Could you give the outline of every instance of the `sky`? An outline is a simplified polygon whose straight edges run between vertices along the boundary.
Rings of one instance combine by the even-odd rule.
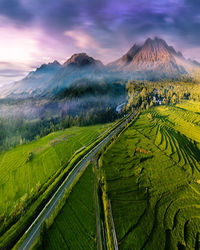
[[[200,0],[0,0],[0,85],[9,83],[22,78],[29,72],[42,64],[57,60],[62,63],[66,61],[73,53],[85,52],[96,59],[100,59],[105,64],[118,58],[123,54],[136,42],[141,42],[145,40],[149,37],[157,36],[166,40],[169,45],[173,45],[176,49],[182,51],[185,57],[200,60]]]

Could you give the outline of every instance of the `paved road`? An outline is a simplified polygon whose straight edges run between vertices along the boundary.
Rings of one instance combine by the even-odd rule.
[[[97,234],[98,246],[98,250],[101,250],[102,249],[101,242],[101,233],[100,218],[99,219],[100,214],[98,200],[98,195],[97,184],[98,178],[97,176],[95,163],[93,163],[94,167],[95,177],[95,186],[94,184],[95,188],[94,186],[95,197],[96,217],[96,230]]]
[[[19,249],[22,250],[29,249],[39,234],[41,225],[45,219],[48,219],[55,208],[59,202],[59,201],[63,196],[67,188],[68,189],[69,188],[71,184],[74,180],[79,172],[92,158],[110,139],[124,126],[137,114],[135,113],[134,113],[124,122],[112,132],[102,141],[96,146],[81,160],[77,163],[73,169],[66,178],[57,190],[53,196],[43,209],[41,212],[32,224],[26,231],[27,235],[26,239],[23,242]]]
[[[115,250],[118,250],[118,245],[116,232],[114,224],[114,221],[112,213],[111,201],[109,199],[109,207],[110,211],[111,225],[113,234],[113,238],[114,242]]]

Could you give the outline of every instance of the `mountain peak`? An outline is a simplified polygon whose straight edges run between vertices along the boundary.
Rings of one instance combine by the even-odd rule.
[[[43,64],[34,71],[31,71],[25,78],[25,79],[36,78],[41,77],[41,73],[42,75],[46,74],[50,74],[50,75],[55,73],[61,66],[61,65],[58,61],[54,60],[53,62],[49,62],[48,64]]]
[[[55,59],[52,63],[48,63],[48,65],[54,65],[61,66],[61,64],[56,60]]]
[[[144,46],[145,47],[146,45],[146,47],[150,46],[152,49],[157,50],[163,49],[167,51],[170,54],[184,59],[182,54],[179,50],[178,53],[174,48],[173,46],[169,46],[166,42],[166,41],[158,37],[154,37],[154,39],[149,38],[145,41]]]
[[[133,75],[133,77],[141,79],[165,78],[169,78],[178,76],[186,73],[186,71],[180,62],[184,60],[184,58],[181,53],[176,51],[173,47],[168,45],[164,40],[158,37],[152,38],[147,38],[142,46],[135,44],[131,48],[126,54],[116,61],[110,64],[114,70],[121,70],[128,73]]]
[[[167,49],[169,47],[166,42],[162,39],[157,37],[154,37],[154,39],[148,38],[145,42],[143,46],[144,47],[151,47],[153,49],[158,49],[163,48]]]
[[[38,70],[47,70],[48,69],[49,70],[60,67],[61,65],[58,61],[54,60],[53,62],[50,62],[46,64],[42,64],[39,68],[36,69]]]
[[[95,60],[95,59],[89,56],[85,53],[75,53],[77,54],[73,54],[64,64],[64,66],[76,66],[81,67],[86,66],[90,66],[94,65],[103,66],[103,65],[99,60]]]

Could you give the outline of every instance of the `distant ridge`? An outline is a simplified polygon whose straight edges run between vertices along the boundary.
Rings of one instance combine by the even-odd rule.
[[[73,54],[62,66],[58,61],[54,61],[51,63],[41,65],[41,66],[34,71],[30,72],[25,78],[19,81],[12,83],[7,89],[3,89],[0,97],[3,98],[7,97],[14,98],[26,98],[32,96],[51,96],[59,92],[64,89],[68,86],[74,81],[81,78],[87,78],[94,79],[98,78],[100,74],[102,75],[105,71],[105,67],[101,61],[93,58],[89,56],[85,53],[79,53],[77,54]]]
[[[85,53],[78,53],[74,54],[62,65],[57,61],[42,65],[34,71],[30,72],[25,78],[20,81],[15,82],[8,86],[7,89],[1,89],[0,94],[0,98],[10,97],[11,98],[22,98],[38,96],[53,96],[64,90],[76,81],[82,82],[80,80],[99,81],[109,82],[115,79],[121,79],[126,80],[130,79],[141,80],[154,80],[171,79],[173,80],[185,78],[200,79],[200,63],[193,60],[186,60],[180,51],[177,52],[173,47],[168,45],[163,39],[156,37],[152,39],[148,38],[142,45],[136,43],[129,49],[127,53],[115,61],[105,66],[100,60],[97,60]]]

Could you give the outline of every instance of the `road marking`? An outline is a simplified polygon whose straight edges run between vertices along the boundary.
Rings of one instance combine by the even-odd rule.
[[[27,248],[26,247],[32,239],[41,225],[41,223],[35,230],[35,231],[30,238],[24,247],[23,250]]]

